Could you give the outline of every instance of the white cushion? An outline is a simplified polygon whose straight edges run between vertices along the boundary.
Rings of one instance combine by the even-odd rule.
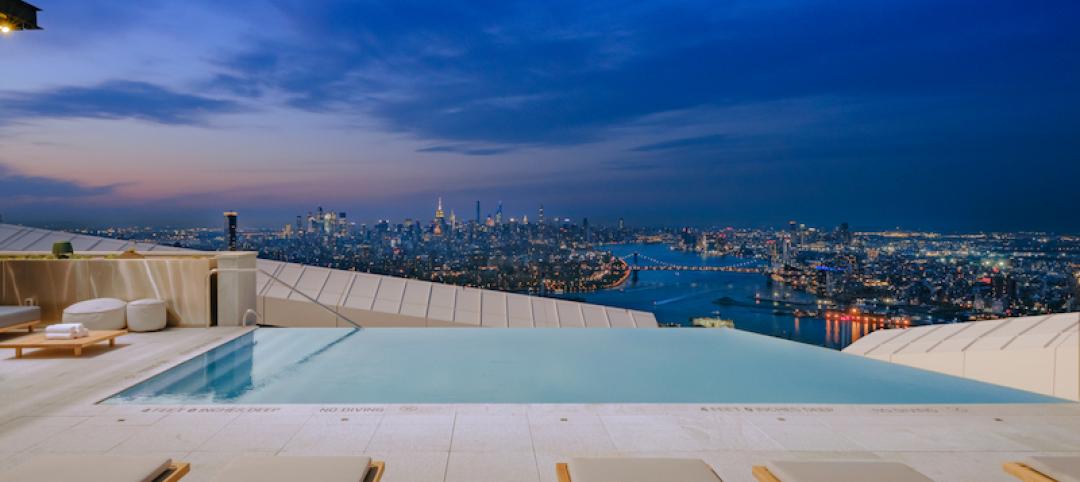
[[[151,482],[167,470],[172,461],[168,457],[152,456],[71,455],[51,455],[49,456],[38,456],[19,465],[13,469],[0,474],[0,482],[47,482],[66,481],[105,482]]]
[[[134,332],[157,331],[165,328],[166,324],[166,305],[163,300],[153,299],[139,299],[131,302],[127,304],[127,323],[128,329]]]
[[[1032,456],[1026,461],[1026,464],[1043,474],[1052,478],[1060,482],[1073,482],[1080,481],[1080,456]]]
[[[720,482],[721,480],[711,468],[700,459],[594,457],[596,458],[574,458],[567,463],[571,479],[575,482],[651,482],[668,481],[691,482]]]
[[[783,482],[861,482],[865,481],[886,482],[933,482],[931,479],[902,463],[879,461],[774,461],[767,464],[768,469]]]
[[[40,308],[36,306],[0,306],[0,328],[33,321],[37,321],[41,319]]]
[[[362,481],[368,472],[371,458],[364,456],[241,456],[230,462],[214,480],[222,482],[285,482],[308,481],[331,482],[355,482]]]
[[[62,318],[64,323],[81,323],[91,330],[115,330],[124,329],[126,325],[126,317],[125,312],[126,302],[112,298],[99,298],[75,303],[64,310]]]

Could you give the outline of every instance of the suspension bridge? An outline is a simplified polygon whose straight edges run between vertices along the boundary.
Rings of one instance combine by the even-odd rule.
[[[756,260],[747,260],[743,262],[731,265],[721,266],[683,265],[679,265],[662,261],[636,252],[620,258],[626,263],[631,271],[635,273],[639,271],[700,271],[723,272],[755,274],[763,273],[763,269],[756,264]],[[643,260],[649,264],[642,264],[640,260]]]

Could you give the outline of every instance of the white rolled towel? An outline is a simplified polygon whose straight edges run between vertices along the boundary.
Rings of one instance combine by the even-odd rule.
[[[70,340],[76,338],[76,332],[69,332],[67,333],[46,333],[45,337],[48,340]]]
[[[77,332],[83,325],[80,323],[61,323],[57,324],[50,325],[46,327],[46,333],[60,333]]]
[[[89,331],[82,323],[63,323],[46,326],[46,335],[54,335],[63,336],[63,338],[55,338],[58,339],[68,339],[85,337],[89,336]]]

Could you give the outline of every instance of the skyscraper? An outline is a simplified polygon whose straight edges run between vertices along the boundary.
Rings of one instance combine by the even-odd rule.
[[[226,221],[226,231],[227,251],[236,251],[237,247],[237,212],[233,211],[226,211],[224,214]]]
[[[475,214],[476,224],[479,225],[481,224],[481,209],[480,202],[478,199],[476,202],[476,209],[475,207],[476,212]]]
[[[849,225],[846,221],[837,226],[836,233],[837,242],[846,245],[850,244],[852,240]]]
[[[442,199],[440,196],[437,201],[437,205],[435,213],[435,220],[436,224],[442,224],[445,218],[445,214],[443,208]]]
[[[543,225],[545,221],[544,207],[542,203],[539,207],[538,224]]]
[[[494,221],[496,225],[501,225],[503,217],[503,208],[502,201],[499,201],[496,212]]]
[[[326,235],[332,235],[335,222],[335,216],[333,212],[327,212],[323,213],[320,206],[320,215],[322,218],[322,222],[323,230]]]

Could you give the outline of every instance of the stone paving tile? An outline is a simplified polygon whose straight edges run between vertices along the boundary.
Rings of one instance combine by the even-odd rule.
[[[147,426],[152,425],[163,419],[166,415],[162,413],[129,413],[131,414],[105,412],[105,413],[88,418],[80,425],[85,426],[96,426],[100,427],[109,426]]]
[[[210,439],[198,446],[197,451],[206,452],[276,452],[281,450],[300,429],[301,425],[290,424],[286,425],[257,425],[245,426],[238,430],[225,428],[217,432]]]
[[[480,421],[459,421],[454,427],[454,437],[450,444],[451,451],[456,452],[532,452],[532,439],[529,432],[528,420],[523,416],[514,421],[507,421],[507,423],[480,423]]]
[[[446,471],[445,482],[539,482],[539,474],[535,455],[530,452],[451,452]]]
[[[341,423],[336,424],[317,423],[304,425],[286,444],[279,453],[283,455],[364,455],[378,425],[368,424]]]
[[[616,452],[616,447],[606,429],[602,424],[585,424],[556,423],[552,424],[540,424],[531,426],[532,439],[534,448],[537,453],[576,455],[586,456],[606,454]]]
[[[74,427],[61,430],[31,449],[32,453],[105,453],[116,447],[139,432],[142,428],[135,426],[93,426],[79,425]]]
[[[401,423],[393,422],[389,423],[385,420],[380,424],[370,442],[368,450],[389,452],[410,451],[429,452],[450,450],[453,424],[441,423]]]
[[[139,430],[136,434],[111,450],[110,453],[135,455],[145,451],[156,452],[164,452],[168,451],[183,452],[195,451],[223,429],[222,427],[203,425],[158,425],[148,429]]]

